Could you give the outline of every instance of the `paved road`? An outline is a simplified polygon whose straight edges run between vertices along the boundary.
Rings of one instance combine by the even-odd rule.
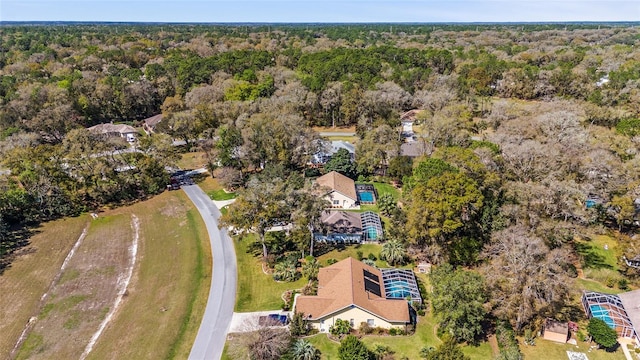
[[[225,230],[218,229],[218,220],[220,213],[208,196],[196,185],[189,185],[181,187],[194,204],[200,213],[205,223],[210,239],[213,258],[213,275],[206,309],[197,335],[189,356],[189,360],[220,359],[222,354],[226,338],[232,319],[236,294],[237,278],[237,268],[235,251],[232,241]]]

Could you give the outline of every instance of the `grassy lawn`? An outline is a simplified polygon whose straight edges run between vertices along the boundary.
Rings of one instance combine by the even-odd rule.
[[[626,291],[615,288],[610,288],[594,280],[586,279],[577,279],[577,285],[580,289],[610,294],[618,294]]]
[[[328,252],[318,257],[318,260],[322,266],[328,266],[328,259],[335,259],[339,261],[351,257],[357,259],[357,255],[358,251],[362,251],[364,258],[367,258],[370,253],[374,255],[378,259],[382,246],[378,244],[361,244],[359,245],[351,245],[335,249]],[[376,265],[383,268],[388,266],[385,261],[376,260]]]
[[[178,161],[177,165],[182,169],[195,169],[203,167],[206,162],[204,156],[204,152],[188,152],[186,153],[181,153],[181,157]]]
[[[234,199],[236,197],[236,193],[234,192],[227,192],[223,189],[217,189],[219,190],[215,190],[207,192],[207,193],[212,200],[216,200],[218,201]]]
[[[427,315],[418,319],[418,324],[416,332],[410,336],[385,336],[369,335],[362,338],[363,343],[366,344],[369,349],[373,349],[377,345],[388,346],[394,353],[396,359],[406,356],[410,359],[420,359],[420,350],[424,347],[436,347],[442,342],[435,334],[436,323],[433,317],[429,313]],[[322,352],[322,359],[337,359],[339,343],[333,341],[328,338],[326,334],[319,334],[307,339],[317,348]],[[491,349],[488,343],[484,342],[477,346],[463,346],[463,351],[474,360],[479,359],[484,359],[488,360],[492,359]]]
[[[400,195],[400,190],[394,187],[393,185],[385,183],[381,183],[375,182],[373,184],[377,192],[379,197],[383,195],[384,194],[391,194],[392,197],[397,201]]]
[[[196,335],[206,306],[211,278],[211,254],[207,232],[200,215],[182,191],[174,191],[121,210],[134,213],[139,217],[141,230],[139,256],[139,262],[125,301],[118,314],[102,336],[90,357],[95,359],[114,358],[130,359],[149,358],[187,358]]]
[[[140,229],[137,254],[132,277],[123,300],[89,355],[90,359],[120,358],[125,359],[148,358],[187,358],[194,341],[206,303],[211,275],[211,258],[205,226],[184,192],[166,192],[147,201],[103,212],[94,220],[87,216],[56,221],[45,224],[40,228],[40,233],[32,238],[32,252],[18,258],[0,279],[3,290],[0,294],[1,316],[0,327],[3,334],[0,339],[0,357],[6,358],[30,316],[38,315],[38,320],[20,350],[17,358],[77,358],[114,304],[116,288],[114,284],[123,272],[123,266],[129,262],[128,248],[133,241],[132,214],[138,216]],[[38,304],[41,296],[49,288],[65,257],[83,229],[88,224],[88,233],[54,287],[50,289],[46,304]]]
[[[582,257],[582,262],[583,268],[604,268],[618,271],[618,260],[622,254],[619,253],[616,239],[606,235],[597,235],[589,240],[581,239],[575,241],[577,253]]]
[[[272,276],[264,273],[262,269],[261,258],[248,251],[250,243],[254,241],[255,236],[248,236],[241,240],[234,240],[237,258],[237,266],[239,270],[238,277],[238,291],[236,301],[235,311],[240,312],[245,312],[281,309],[282,303],[281,295],[287,290],[298,289],[302,288],[307,282],[306,278],[302,278],[294,282],[277,282],[273,280]]]
[[[538,338],[535,346],[524,345],[524,342],[520,339],[520,347],[525,359],[568,359],[566,351],[582,352],[587,354],[588,360],[624,360],[625,357],[621,349],[611,353],[601,350],[596,349],[590,350],[590,343],[578,342],[578,345],[564,344],[557,343]]]
[[[315,126],[317,127],[313,127],[313,130],[317,132],[354,132],[356,131],[355,126],[345,127],[325,127]]]
[[[199,214],[183,192],[167,192],[150,200],[115,211],[136,213],[140,220],[140,236],[139,261],[126,297],[119,311],[96,345],[90,357],[95,359],[112,358],[187,358],[196,335],[206,306],[211,276],[211,253],[205,226]]]
[[[30,244],[19,252],[17,257],[0,277],[0,335],[0,358],[9,359],[9,355],[30,317],[38,314],[41,310],[40,298],[47,290],[61,266],[65,258],[90,220],[90,216],[81,216],[79,217],[63,219],[46,223],[36,229],[36,233],[30,240]],[[34,335],[30,340],[31,345],[37,345],[39,337]]]

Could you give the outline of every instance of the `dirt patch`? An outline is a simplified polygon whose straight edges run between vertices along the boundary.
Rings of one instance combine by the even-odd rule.
[[[77,247],[74,255],[66,259],[61,274],[63,281],[57,282],[45,296],[46,300],[43,310],[34,322],[31,330],[17,354],[17,359],[56,359],[79,358],[92,337],[105,319],[105,308],[112,308],[121,291],[123,279],[127,279],[127,273],[130,266],[130,248],[134,238],[134,231],[131,225],[131,217],[121,214],[93,219],[86,237]]]
[[[167,201],[164,205],[160,210],[161,214],[168,217],[179,218],[184,218],[187,210],[184,204],[174,198]]]

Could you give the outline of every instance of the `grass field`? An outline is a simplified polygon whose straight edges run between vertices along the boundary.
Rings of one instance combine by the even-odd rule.
[[[0,277],[0,340],[0,358],[8,359],[9,355],[30,317],[38,314],[41,309],[40,298],[47,290],[61,266],[65,258],[90,220],[90,216],[79,216],[81,217],[62,219],[44,224],[37,229],[37,234],[30,239],[30,245],[20,250],[19,255],[11,265]],[[32,337],[32,343],[38,343],[37,337]]]
[[[197,212],[182,192],[170,192],[141,203],[104,212],[94,221],[87,216],[48,223],[43,226],[40,233],[32,239],[33,252],[18,258],[13,265],[0,279],[0,308],[10,316],[1,316],[0,354],[7,355],[31,315],[39,317],[19,352],[17,358],[77,358],[114,304],[115,279],[121,279],[123,264],[128,266],[130,258],[128,249],[132,241],[132,213],[139,218],[140,229],[138,250],[133,275],[121,304],[90,354],[88,358],[186,358],[195,337],[206,302],[211,272],[211,261],[206,231]],[[45,304],[37,305],[38,301],[51,283],[64,258],[84,227],[90,222],[88,233],[55,286],[49,291],[50,295]]]
[[[332,250],[318,257],[318,260],[322,266],[328,266],[328,259],[335,259],[339,261],[350,257],[357,259],[357,255],[358,251],[362,251],[364,258],[368,258],[369,254],[373,254],[377,259],[379,256],[379,254],[382,247],[378,244],[362,244],[358,245],[351,245]],[[378,259],[376,261],[376,265],[383,268],[387,266],[386,262]]]
[[[618,250],[617,241],[612,237],[605,235],[597,235],[589,240],[580,239],[575,241],[577,253],[581,256],[583,268],[605,268],[618,271],[618,259],[621,255]]]
[[[177,164],[181,169],[195,169],[203,167],[206,162],[203,152],[189,152],[180,154],[180,158]]]
[[[113,321],[90,357],[94,359],[113,358],[171,358],[180,359],[187,358],[199,327],[206,304],[211,276],[211,254],[208,242],[208,235],[199,214],[183,192],[165,193],[146,202],[138,204],[131,208],[121,210],[135,212],[140,219],[142,246],[139,267],[134,276],[135,281],[117,318]]]
[[[604,350],[595,349],[591,350],[590,347],[591,344],[583,342],[578,342],[578,345],[562,344],[538,338],[536,341],[535,346],[524,345],[524,342],[520,338],[520,349],[523,354],[525,359],[538,359],[561,360],[568,359],[566,351],[582,352],[586,354],[589,360],[624,360],[625,357],[621,349],[618,349],[614,352],[609,353]]]
[[[207,192],[207,193],[212,200],[220,201],[233,199],[236,197],[236,193],[232,192],[227,192],[223,189],[217,189],[219,190],[215,190]]]
[[[244,312],[281,309],[283,302],[281,298],[282,294],[287,290],[298,289],[302,288],[307,282],[304,277],[294,282],[277,282],[273,280],[272,276],[264,273],[262,269],[262,265],[260,257],[248,252],[249,244],[254,241],[255,236],[248,236],[241,240],[234,240],[237,258],[238,276],[238,291],[236,301],[235,311],[240,312]]]

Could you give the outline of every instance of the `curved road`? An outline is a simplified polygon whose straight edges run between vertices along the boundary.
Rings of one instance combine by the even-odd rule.
[[[222,354],[233,314],[236,293],[237,279],[237,268],[235,251],[232,241],[226,231],[218,228],[218,220],[221,214],[207,195],[196,185],[188,185],[181,187],[199,211],[205,223],[210,239],[213,258],[213,273],[208,300],[204,315],[197,335],[189,356],[189,360],[220,359]]]

